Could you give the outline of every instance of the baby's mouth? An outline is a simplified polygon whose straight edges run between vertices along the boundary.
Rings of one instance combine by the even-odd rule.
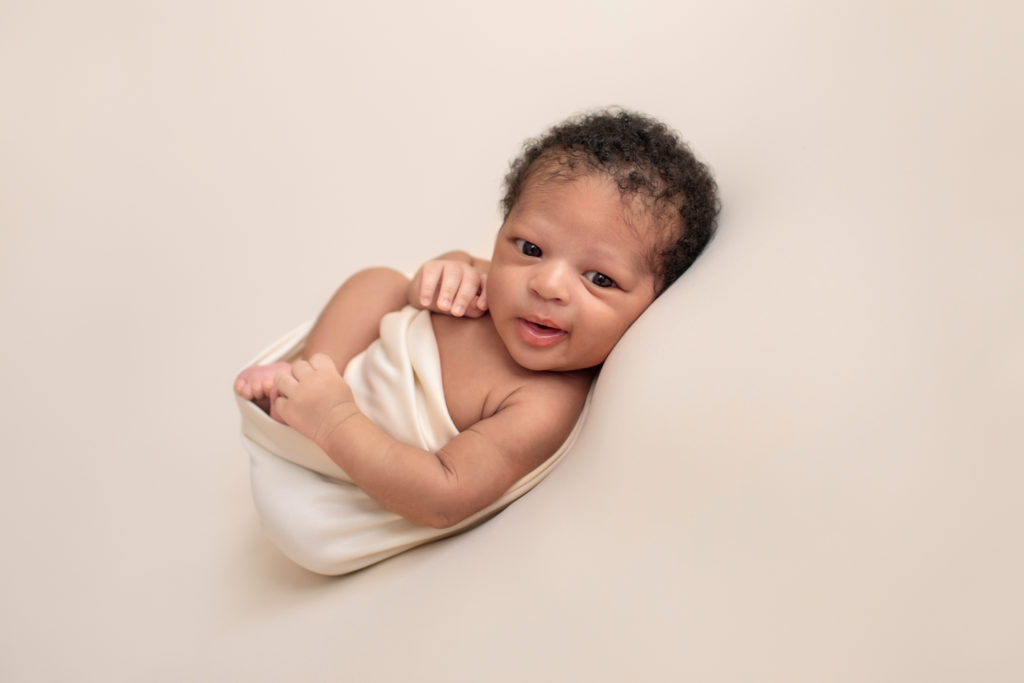
[[[517,326],[520,337],[526,343],[532,346],[539,347],[545,347],[550,346],[558,342],[567,335],[567,332],[555,326],[533,321],[520,317],[517,321]]]

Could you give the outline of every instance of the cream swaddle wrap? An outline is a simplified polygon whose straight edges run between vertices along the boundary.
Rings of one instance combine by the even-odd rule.
[[[463,531],[489,518],[539,483],[563,457],[577,436],[589,403],[589,396],[584,410],[565,442],[551,457],[517,482],[494,503],[452,527],[439,529],[417,525],[383,508],[350,481],[346,473],[313,442],[287,426],[273,420],[252,402],[236,396],[242,417],[243,442],[250,455],[253,498],[266,534],[293,561],[315,572],[332,575],[348,573],[427,542]],[[379,338],[350,362],[343,372],[360,410],[395,439],[434,453],[459,433],[445,404],[439,355],[429,311],[408,307],[382,318]],[[312,325],[307,323],[282,338],[249,364],[267,364],[297,358]]]

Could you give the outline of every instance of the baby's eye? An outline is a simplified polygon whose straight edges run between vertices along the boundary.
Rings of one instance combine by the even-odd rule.
[[[589,280],[598,287],[607,288],[616,286],[615,280],[597,271],[588,271],[583,275]]]
[[[533,257],[540,257],[542,254],[542,250],[536,245],[523,239],[516,239],[515,242],[520,251],[525,255]]]

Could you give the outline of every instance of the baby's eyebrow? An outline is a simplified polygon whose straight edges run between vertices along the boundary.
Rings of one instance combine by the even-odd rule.
[[[620,248],[612,247],[599,243],[593,245],[588,251],[587,256],[594,262],[610,266],[616,269],[627,269],[634,270],[641,269],[644,259],[642,255],[631,253],[632,250],[624,250]],[[624,258],[624,252],[630,252],[629,258]]]

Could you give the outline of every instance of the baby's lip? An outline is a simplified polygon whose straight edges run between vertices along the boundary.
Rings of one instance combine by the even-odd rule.
[[[518,331],[520,339],[528,345],[539,348],[549,347],[560,342],[567,337],[568,333],[555,325],[538,322],[536,318],[518,318]],[[546,320],[542,318],[538,320]]]
[[[549,319],[537,317],[527,317],[523,319],[527,322],[547,328],[549,328],[553,331],[565,331],[558,325]]]

